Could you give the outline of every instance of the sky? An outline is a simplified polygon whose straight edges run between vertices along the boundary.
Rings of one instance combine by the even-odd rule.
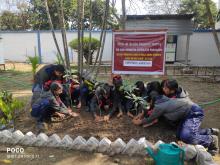
[[[127,12],[128,16],[129,14],[136,15],[142,15],[147,14],[145,8],[144,10],[144,6],[140,3],[142,2],[134,0],[132,1],[135,2],[135,6],[134,4],[132,5],[131,5],[128,0],[126,0]],[[121,0],[116,0],[116,7],[119,13],[120,15],[121,13]],[[216,3],[216,4],[218,8],[218,0],[211,0]]]
[[[146,11],[140,1],[134,0],[132,1],[136,3],[134,4],[135,3],[130,4],[129,2],[131,1],[127,0],[126,1],[127,10],[127,14],[139,15],[137,14],[142,15],[147,14]],[[15,3],[21,1],[28,1],[26,0],[0,0],[0,11],[1,11],[8,8],[6,4],[7,1],[10,1]],[[120,15],[121,13],[121,0],[116,0],[116,7],[119,13]],[[218,7],[218,0],[211,0],[215,2]]]

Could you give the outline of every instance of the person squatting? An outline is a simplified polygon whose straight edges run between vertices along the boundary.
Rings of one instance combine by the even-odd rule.
[[[162,119],[168,123],[172,127],[176,128],[176,138],[188,144],[200,144],[207,148],[212,155],[219,153],[218,140],[218,136],[219,130],[216,128],[211,128],[201,129],[200,126],[204,116],[204,112],[202,108],[191,100],[188,92],[181,87],[175,79],[166,79],[161,82],[157,81],[153,81],[146,84],[142,81],[138,81],[127,90],[120,75],[114,75],[111,84],[103,82],[98,82],[93,80],[88,76],[80,75],[70,78],[65,78],[65,68],[61,65],[46,65],[36,73],[32,90],[33,94],[31,103],[32,107],[31,116],[35,118],[39,129],[43,129],[43,123],[50,121],[53,116],[56,116],[63,119],[67,116],[74,117],[78,117],[79,113],[74,112],[72,108],[75,104],[76,109],[80,109],[82,105],[86,106],[86,112],[91,113],[96,123],[97,122],[109,122],[111,118],[115,117],[120,118],[125,114],[130,117],[133,124],[145,127],[149,127],[156,124]]]

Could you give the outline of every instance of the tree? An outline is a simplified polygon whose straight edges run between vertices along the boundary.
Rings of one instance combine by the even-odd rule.
[[[94,53],[98,48],[100,44],[100,42],[95,38],[91,38],[91,54],[92,58],[91,56],[90,61],[88,59],[89,55],[89,42],[90,44],[89,39],[90,41],[89,37],[84,37],[83,40],[83,55],[86,60],[86,63],[88,63],[88,60],[90,65],[91,64],[92,64],[93,57]],[[72,49],[77,50],[78,48],[78,38],[73,40],[69,43],[69,45]]]
[[[29,11],[32,15],[32,19],[33,29],[42,29],[46,30],[50,29],[48,24],[47,21],[47,16],[44,4],[41,0],[30,0],[30,4],[31,4]],[[77,29],[77,0],[67,0],[63,1],[63,7],[64,13],[65,25],[67,29]],[[94,0],[96,1],[92,1],[92,13],[93,17],[92,24],[93,25],[92,29],[101,29],[102,15],[105,5],[105,1],[101,0]],[[54,25],[54,29],[59,29],[61,28],[59,23],[58,12],[55,1],[56,2],[60,3],[60,0],[48,0],[48,6],[50,10],[51,16],[52,21]],[[89,0],[85,0],[85,4],[84,19],[84,25],[85,29],[89,29],[89,24],[90,24],[89,20],[90,16],[90,2]],[[118,23],[113,15],[114,14],[111,14],[108,20],[109,29],[112,28],[118,27]],[[116,11],[115,7],[114,10]]]
[[[194,18],[195,28],[211,28],[210,24],[209,23],[208,13],[206,9],[205,0],[182,0],[180,7],[178,11],[179,14],[194,14]],[[215,19],[217,15],[217,10],[216,5],[212,0],[208,0],[209,2],[210,10],[212,14],[212,15]]]
[[[215,23],[213,19],[213,17],[211,12],[209,0],[205,0],[205,4],[207,13],[208,13],[209,25],[211,26],[213,35],[215,42],[216,46],[218,50],[219,56],[220,54],[220,44],[219,39],[217,33],[215,29]]]
[[[16,14],[9,11],[4,11],[1,16],[0,18],[0,22],[1,30],[17,30],[19,29],[18,25],[19,21],[18,16]]]
[[[140,0],[144,3],[146,11],[150,14],[176,14],[179,8],[179,7],[181,0]]]
[[[22,1],[15,2],[14,0],[14,3],[8,1],[7,3],[8,5],[6,6],[12,6],[10,7],[7,7],[8,9],[3,11],[0,17],[1,21],[1,30],[26,30],[31,28],[30,19],[30,15],[28,12],[29,7],[28,3],[21,0]],[[10,9],[11,7],[16,8],[16,10],[14,10]]]

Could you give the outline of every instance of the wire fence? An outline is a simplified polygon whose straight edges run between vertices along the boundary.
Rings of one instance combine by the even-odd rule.
[[[31,68],[29,64],[19,63],[14,63],[9,65],[13,65],[14,69],[3,73],[6,73],[4,74],[0,74],[0,80],[1,88],[0,88],[2,91],[4,87],[5,88],[10,92],[14,94],[22,95],[31,95],[32,83],[31,81],[32,75],[31,71],[30,73]],[[204,78],[205,82],[207,79],[211,79],[214,81],[218,81],[220,77],[220,67],[215,67],[195,66],[173,65],[166,65],[166,70],[165,75],[168,76],[193,76],[199,78]],[[103,65],[101,71],[100,77],[104,76],[103,75],[107,76],[111,75],[111,66],[109,65]],[[212,105],[220,102],[220,98],[215,100],[210,101],[206,102],[200,103],[198,104],[203,107]],[[128,77],[125,76],[124,84],[130,85],[133,84],[136,79],[131,79],[128,75]],[[18,69],[27,72],[17,72]],[[146,77],[144,76],[139,76],[139,80],[142,77]],[[15,91],[20,90],[19,93]]]

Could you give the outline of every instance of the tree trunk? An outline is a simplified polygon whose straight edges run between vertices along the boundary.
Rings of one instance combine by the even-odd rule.
[[[102,32],[104,31],[104,35],[103,39],[101,43],[101,51],[99,59],[99,62],[95,76],[95,78],[96,80],[98,73],[99,75],[99,71],[102,59],[105,42],[106,34],[106,23],[108,18],[109,10],[109,0],[106,0],[105,12],[103,21],[104,21]]]
[[[72,69],[70,67],[70,62],[68,48],[67,40],[66,35],[65,22],[64,18],[63,5],[63,0],[61,0],[60,4],[61,3],[60,7],[61,5],[60,19],[61,17],[61,25],[62,25],[61,29],[63,41],[64,50],[65,58],[66,66],[68,70]]]
[[[122,21],[122,30],[125,30],[126,14],[126,7],[125,0],[122,0],[122,16],[121,21],[122,19],[121,23]]]
[[[84,40],[83,42],[84,34],[84,0],[81,0],[81,14],[80,12],[81,20],[80,25],[81,37],[80,35],[81,39],[81,43],[80,48],[81,54],[80,58],[81,56],[80,61],[80,74],[82,77],[83,71],[83,57],[84,51],[83,50]]]
[[[84,0],[77,0],[77,6],[78,22],[78,72],[79,74],[82,75],[83,69],[83,25],[84,21],[83,23],[84,11]],[[80,78],[82,77],[80,75]]]
[[[78,68],[78,73],[81,73],[80,66],[81,53],[80,48],[81,50],[81,37],[80,26],[81,18],[80,13],[81,1],[79,0],[77,0],[77,8],[78,22],[77,21],[78,27],[78,62],[77,60]]]
[[[212,29],[213,36],[215,41],[215,43],[217,47],[219,55],[220,55],[220,44],[219,39],[217,33],[215,29],[215,22],[214,22],[212,14],[210,8],[209,0],[205,0],[205,2],[207,13],[209,18],[209,22]]]
[[[100,43],[100,44],[98,48],[95,60],[92,68],[90,72],[86,74],[88,75],[94,72],[96,67],[96,65],[98,61],[100,55],[101,45],[102,47],[103,36],[103,32],[105,31],[103,31],[105,27],[105,13],[104,11],[102,22],[102,27],[100,28],[102,28],[100,36],[100,41],[99,39]]]
[[[49,23],[51,30],[54,41],[55,44],[59,55],[61,60],[64,65],[65,65],[64,60],[63,58],[58,44],[54,30],[54,28],[51,18],[47,2],[47,0],[44,0],[46,11],[49,22]]]
[[[91,45],[91,41],[92,33],[91,35],[92,31],[91,33],[92,29],[92,0],[90,0],[90,14],[89,21],[90,25],[89,26],[89,54],[87,63],[88,65],[88,69],[90,64],[91,66],[92,64],[92,58]]]

